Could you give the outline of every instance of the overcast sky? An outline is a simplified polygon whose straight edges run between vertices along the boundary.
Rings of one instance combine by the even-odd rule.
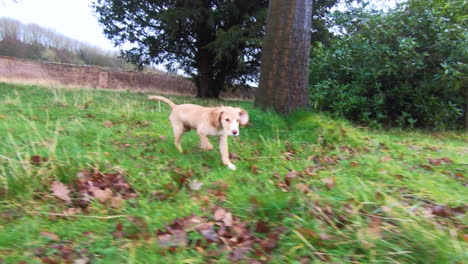
[[[34,23],[46,28],[54,30],[66,36],[101,48],[105,50],[117,50],[108,39],[104,36],[102,28],[98,23],[96,18],[93,13],[91,7],[92,0],[18,0],[15,2],[12,0],[0,0],[0,17],[8,17],[18,20],[24,24]]]
[[[18,20],[24,24],[34,23],[52,30],[54,30],[66,36],[101,48],[105,50],[117,50],[108,39],[104,36],[102,27],[98,24],[97,19],[94,15],[90,6],[93,0],[4,0],[0,0],[0,17],[8,17]],[[404,0],[373,0],[375,6],[395,6],[395,2],[400,2]]]

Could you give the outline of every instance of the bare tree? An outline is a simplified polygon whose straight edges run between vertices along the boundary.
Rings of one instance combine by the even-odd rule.
[[[289,113],[296,109],[303,108],[307,108],[309,103],[308,92],[308,67],[310,43],[310,32],[312,9],[312,0],[270,0],[265,37],[263,43],[263,47],[261,63],[261,72],[259,86],[255,99],[255,104],[263,109],[272,108],[281,113]]]

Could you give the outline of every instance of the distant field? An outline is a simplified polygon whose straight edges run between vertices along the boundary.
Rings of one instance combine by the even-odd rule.
[[[251,124],[241,130],[240,138],[230,138],[230,148],[237,171],[230,171],[221,164],[215,138],[211,140],[216,149],[207,153],[198,149],[198,137],[192,132],[184,135],[182,145],[186,152],[180,156],[172,142],[173,138],[168,118],[169,108],[166,104],[147,100],[146,95],[124,92],[17,85],[0,83],[0,263],[327,263],[467,263],[468,220],[466,214],[468,198],[468,135],[460,133],[388,130],[378,131],[360,127],[322,114],[301,112],[285,117],[256,109],[250,102],[199,100],[187,97],[170,97],[177,103],[188,102],[205,105],[238,105],[249,111]]]

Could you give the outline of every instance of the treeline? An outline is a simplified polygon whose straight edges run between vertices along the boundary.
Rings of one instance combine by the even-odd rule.
[[[8,18],[0,18],[0,55],[33,60],[38,60],[81,65],[93,65],[124,70],[134,70],[135,66],[118,57],[119,52],[107,51],[98,48],[62,35],[50,29],[44,28],[36,24],[23,24],[16,20]]]

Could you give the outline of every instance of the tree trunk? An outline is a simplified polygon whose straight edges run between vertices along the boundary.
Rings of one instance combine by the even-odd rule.
[[[199,65],[198,70],[199,74],[198,79],[199,79],[198,86],[197,97],[208,98],[219,98],[220,93],[224,86],[225,79],[224,75],[220,74],[215,77],[213,73],[212,66],[214,59],[209,51],[201,49],[199,56],[200,60],[199,61]]]
[[[465,105],[465,111],[464,116],[465,118],[464,123],[465,131],[468,132],[468,88],[464,88],[465,90],[464,89]]]
[[[309,106],[308,85],[308,68],[310,45],[310,33],[312,6],[312,0],[270,0],[265,37],[263,41],[263,46],[261,64],[261,72],[259,86],[255,98],[255,104],[263,109],[272,108],[281,113],[286,114],[301,108],[306,108]]]
[[[212,27],[207,20],[203,20],[198,26],[197,31],[197,41],[196,45],[198,54],[197,55],[198,63],[197,67],[198,75],[198,86],[197,97],[210,98],[219,98],[219,89],[216,85],[214,77],[213,67],[214,67],[215,56],[207,47],[207,45],[216,39],[215,32]],[[210,16],[210,12],[212,4],[212,0],[203,0],[198,4],[201,4],[203,8],[202,16],[207,18]]]
[[[212,81],[211,75],[211,71],[209,51],[203,48],[201,48],[199,52],[199,56],[198,77],[199,78],[198,87],[197,97],[209,97],[209,93]]]

